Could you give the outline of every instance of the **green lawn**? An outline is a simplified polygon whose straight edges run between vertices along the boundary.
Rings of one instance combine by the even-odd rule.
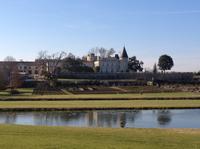
[[[20,91],[18,92],[25,93],[32,93],[33,92],[33,88],[20,88],[16,90]]]
[[[138,129],[123,129],[83,128],[58,127],[28,126],[6,125],[0,125],[0,148],[3,149],[200,149],[200,129]]]
[[[24,108],[28,109],[47,108],[56,108],[75,109],[85,109],[89,108],[93,109],[104,108],[110,109],[108,108],[196,108],[200,108],[200,100],[119,100],[115,101],[109,100],[102,100],[104,101],[97,100],[93,101],[89,100],[90,101],[4,101],[0,102],[0,109],[5,109],[9,108],[13,109],[18,108],[24,109]]]
[[[21,95],[11,96],[6,96],[2,93],[0,91],[0,99],[12,98],[15,99],[15,98],[22,99],[31,99],[38,98],[42,99],[49,98],[57,99],[55,98],[70,99],[85,99],[83,98],[92,99],[114,99],[121,98],[125,99],[136,98],[142,99],[143,98],[192,98],[192,97],[196,98],[200,98],[200,93],[183,92],[171,93],[154,93],[136,94],[87,94],[81,95],[83,94],[75,95],[31,95],[30,92],[31,92],[29,89],[28,91]],[[26,93],[28,94],[25,94]]]
[[[31,96],[33,92],[33,88],[18,88],[20,89],[16,89],[21,93],[18,95],[16,96]],[[11,95],[10,94],[10,90],[8,89],[9,90],[1,91],[0,92],[0,97],[10,97]]]

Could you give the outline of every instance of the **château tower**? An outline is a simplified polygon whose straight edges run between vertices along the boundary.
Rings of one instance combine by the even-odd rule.
[[[128,70],[128,56],[125,46],[124,46],[120,59],[120,72],[127,72]]]

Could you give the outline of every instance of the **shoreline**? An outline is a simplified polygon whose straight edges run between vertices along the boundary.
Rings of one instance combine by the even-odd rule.
[[[3,101],[99,101],[97,100],[101,101],[105,101],[108,100],[112,101],[119,100],[126,100],[124,101],[129,100],[200,100],[200,97],[140,97],[142,98],[138,97],[128,98],[127,97],[123,98],[97,98],[99,97],[95,98],[75,98],[77,97],[73,98],[48,98],[42,97],[38,98],[30,97],[23,97],[15,98],[17,97],[12,98],[8,97],[10,98],[1,98],[0,96],[0,102]]]
[[[99,108],[101,107],[97,108],[86,108],[88,107],[82,108],[0,108],[0,112],[46,112],[50,111],[48,112],[57,111],[100,111],[107,110],[105,111],[120,110],[187,110],[196,109],[200,109],[200,106],[196,107],[115,107]]]

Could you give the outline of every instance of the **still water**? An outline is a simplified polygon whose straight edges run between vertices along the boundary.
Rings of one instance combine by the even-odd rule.
[[[61,126],[85,127],[104,127],[121,128],[119,127],[126,128],[200,128],[200,109],[191,109],[189,110],[126,110],[104,111],[64,111],[42,112],[0,112],[0,123],[9,124],[35,125]]]

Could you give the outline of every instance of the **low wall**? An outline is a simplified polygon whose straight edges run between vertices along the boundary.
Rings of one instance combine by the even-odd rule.
[[[153,81],[152,80],[162,83],[198,83],[198,81],[194,80],[194,74],[192,73],[178,73],[172,72],[174,73],[164,73],[166,74],[160,73],[155,74],[151,73],[68,73],[60,75],[59,78],[68,79],[85,79],[106,80],[117,80],[121,79],[132,80]]]

